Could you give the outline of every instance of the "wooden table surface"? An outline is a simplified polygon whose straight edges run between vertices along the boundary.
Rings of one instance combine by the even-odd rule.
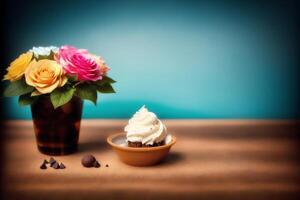
[[[123,164],[112,150],[106,143],[106,136],[121,131],[126,124],[126,120],[83,120],[81,130],[79,151],[71,155],[54,157],[64,163],[67,168],[63,170],[55,170],[51,168],[41,171],[39,167],[43,160],[50,157],[37,152],[36,144],[31,121],[5,121],[2,133],[2,187],[3,199],[62,199],[66,200],[87,199],[188,199],[268,199],[299,199],[300,194],[299,121],[237,120],[168,120],[164,121],[170,133],[177,137],[177,142],[166,159],[158,165],[150,167],[134,167]],[[98,168],[83,168],[80,162],[83,155],[88,153],[94,154],[101,163],[102,167]],[[109,168],[103,166],[109,163]]]

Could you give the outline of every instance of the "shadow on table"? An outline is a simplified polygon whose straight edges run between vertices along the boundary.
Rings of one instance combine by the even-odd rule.
[[[169,153],[166,158],[161,161],[161,162],[156,165],[159,166],[166,166],[175,164],[184,160],[185,158],[185,157],[182,153],[176,152],[169,152]]]
[[[79,143],[79,146],[78,151],[81,152],[91,152],[104,151],[109,149],[107,144],[105,140],[91,140],[93,141],[88,141]]]

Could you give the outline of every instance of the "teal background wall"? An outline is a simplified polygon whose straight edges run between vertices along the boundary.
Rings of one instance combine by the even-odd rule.
[[[1,65],[3,69],[19,54],[34,46],[62,45],[67,44],[87,49],[96,54],[103,56],[111,68],[110,76],[118,81],[115,85],[117,95],[99,95],[97,108],[91,103],[85,101],[84,118],[129,118],[143,103],[163,118],[299,118],[298,74],[299,74],[297,38],[299,34],[297,28],[299,24],[298,15],[298,3],[294,1],[179,1],[112,1],[44,1],[7,1],[4,6],[5,54],[5,58]],[[16,98],[3,100],[6,119],[31,119],[30,107],[19,107]]]

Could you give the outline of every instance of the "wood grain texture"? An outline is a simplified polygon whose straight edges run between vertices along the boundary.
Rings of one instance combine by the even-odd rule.
[[[242,120],[165,120],[168,130],[177,137],[177,142],[166,159],[158,165],[151,167],[134,167],[123,164],[106,143],[106,136],[121,131],[126,124],[126,120],[84,120],[82,124],[79,151],[71,155],[54,157],[64,163],[67,168],[63,170],[55,170],[51,168],[44,170],[39,169],[41,162],[49,157],[38,152],[36,145],[31,121],[6,121],[2,132],[4,136],[2,161],[2,190],[5,199],[90,199],[204,199],[286,199],[298,199],[300,190],[299,141],[299,121]],[[81,166],[81,157],[87,153],[94,154],[101,163],[101,168],[88,169]],[[103,166],[109,164],[108,168]]]

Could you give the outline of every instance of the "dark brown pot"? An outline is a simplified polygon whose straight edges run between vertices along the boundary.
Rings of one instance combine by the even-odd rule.
[[[62,106],[55,109],[52,104],[49,96],[40,96],[35,103],[31,104],[31,108],[33,121],[37,144],[39,151],[44,154],[51,155],[64,155],[72,153],[76,151],[78,144],[80,127],[82,111],[83,101],[79,98],[74,96],[68,103]]]

